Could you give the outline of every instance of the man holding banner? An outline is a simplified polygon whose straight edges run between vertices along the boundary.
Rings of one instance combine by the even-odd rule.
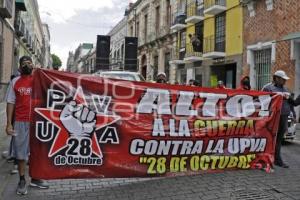
[[[32,74],[33,66],[31,57],[27,56],[22,56],[19,61],[20,66],[19,69],[21,75],[13,79],[10,84],[8,90],[6,98],[7,104],[7,122],[6,131],[7,135],[13,136],[11,144],[12,146],[12,151],[10,156],[17,159],[19,175],[20,175],[20,180],[17,189],[17,194],[22,195],[27,194],[27,188],[25,178],[25,173],[26,163],[28,159],[29,151],[29,137],[30,123],[31,101],[31,94],[32,90],[33,78]],[[35,187],[44,188],[48,188],[48,185],[43,182],[44,181],[32,179],[30,185]],[[13,126],[13,117],[15,117],[15,121]]]
[[[276,145],[275,152],[275,162],[274,164],[280,167],[286,168],[290,167],[288,165],[284,163],[281,157],[281,148],[283,140],[284,134],[287,130],[288,124],[288,117],[291,111],[289,101],[290,95],[288,89],[284,87],[286,81],[290,79],[289,78],[284,71],[280,70],[279,70],[274,73],[273,78],[273,82],[268,84],[261,89],[264,91],[271,92],[282,93],[284,98],[283,101],[282,105],[280,118],[279,125],[277,133]]]

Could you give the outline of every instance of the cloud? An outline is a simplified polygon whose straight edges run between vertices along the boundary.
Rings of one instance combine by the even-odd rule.
[[[78,11],[86,10],[95,11],[102,8],[112,8],[114,7],[113,0],[61,0],[39,0],[40,10],[41,14],[43,17],[48,16],[56,23],[67,23],[67,20],[76,15]]]
[[[128,5],[128,0],[62,0],[38,0],[42,21],[49,25],[51,38],[51,52],[54,53],[60,57],[63,63],[65,69],[69,51],[73,51],[78,47],[80,43],[96,43],[96,35],[106,35],[111,29],[114,26],[122,19],[125,9]]]

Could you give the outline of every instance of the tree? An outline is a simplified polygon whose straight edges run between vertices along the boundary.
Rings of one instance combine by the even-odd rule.
[[[56,55],[55,54],[51,54],[52,59],[53,63],[52,65],[53,69],[57,70],[62,66],[62,62],[60,58]]]

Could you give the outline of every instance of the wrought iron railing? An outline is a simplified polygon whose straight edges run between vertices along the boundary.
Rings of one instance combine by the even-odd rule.
[[[184,51],[186,50],[179,50],[181,49],[177,47],[173,47],[175,48],[172,48],[171,55],[171,60],[181,60],[183,61],[185,57],[186,52]]]
[[[225,52],[225,44],[226,46],[225,36],[214,37],[216,36],[214,35],[212,35],[205,38],[204,39],[204,47],[203,51],[204,53],[217,52]]]
[[[195,2],[188,4],[187,7],[187,17],[198,16],[204,16],[204,9],[203,5],[202,7]]]
[[[182,24],[186,24],[185,21],[187,17],[185,9],[184,11],[182,11],[181,10],[176,12],[173,14],[173,24],[171,25]]]
[[[207,9],[213,6],[217,5],[222,6],[226,6],[226,0],[204,0],[204,9]]]
[[[189,44],[186,45],[186,53],[185,57],[187,58],[188,57],[201,57],[203,56],[202,52],[203,48],[201,43],[196,45],[194,43],[194,45],[189,43]]]

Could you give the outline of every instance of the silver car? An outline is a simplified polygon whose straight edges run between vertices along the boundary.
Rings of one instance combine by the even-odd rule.
[[[144,82],[145,81],[144,77],[140,75],[140,74],[136,72],[120,71],[104,71],[100,72],[97,72],[93,75],[97,75],[101,77],[108,78],[119,79],[131,81],[140,81]]]

